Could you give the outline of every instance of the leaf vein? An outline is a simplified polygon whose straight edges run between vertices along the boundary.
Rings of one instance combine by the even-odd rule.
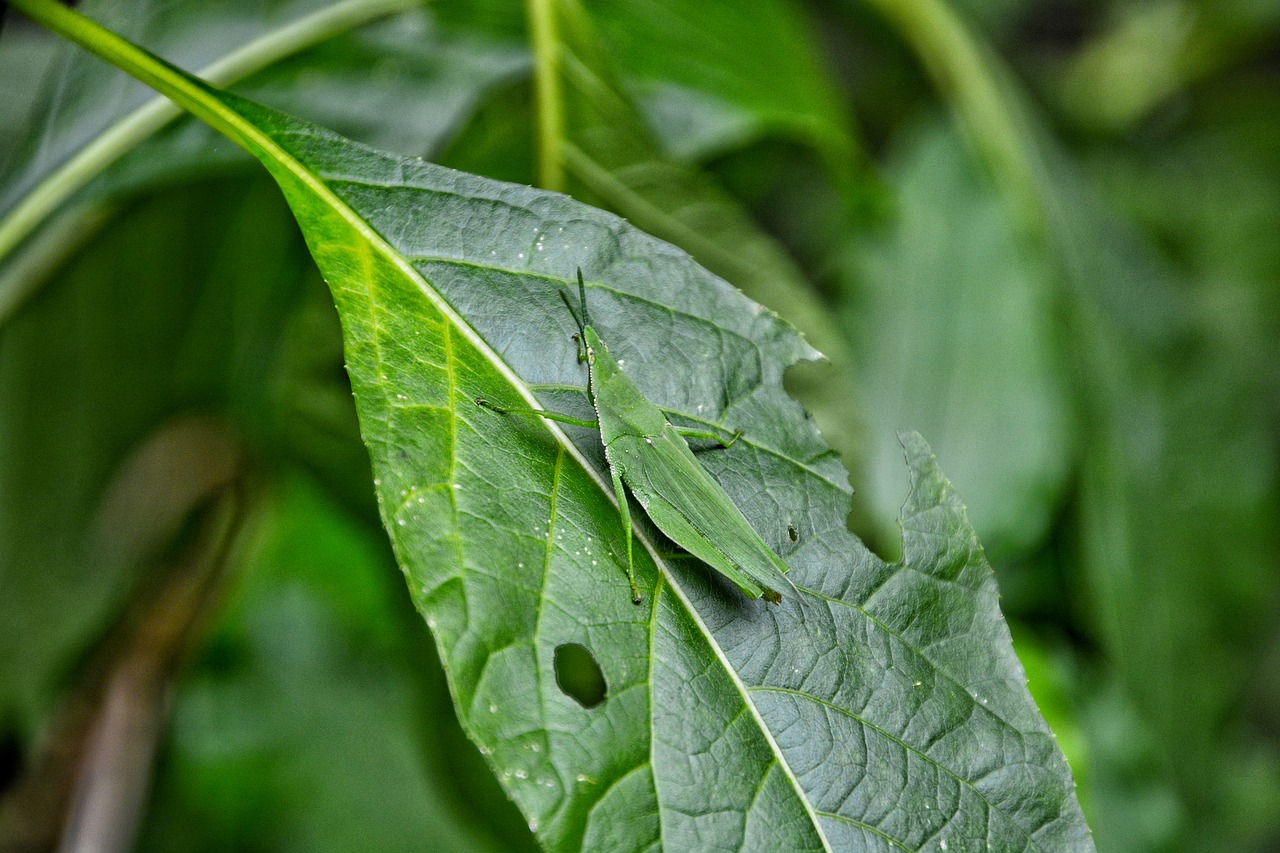
[[[873,731],[922,759],[970,790],[985,803],[991,812],[1002,816],[1013,827],[1022,832],[1037,850],[1041,849],[1036,842],[1032,833],[988,799],[984,792],[969,780],[954,771],[931,756],[907,743],[899,737],[878,726],[851,710],[843,708],[812,693],[783,687],[762,685],[750,688],[750,692],[763,692],[790,695],[807,699],[857,721],[867,729]]]
[[[815,813],[825,818],[854,826],[867,831],[880,837],[892,845],[909,853],[916,853],[900,841],[874,826],[836,813],[821,811]]]
[[[1023,732],[993,709],[979,702],[969,691],[965,689],[960,681],[939,665],[921,649],[906,639],[903,635],[875,617],[863,607],[828,595],[808,587],[797,585],[798,589],[830,603],[858,612],[887,634],[902,643],[905,648],[917,655],[935,671],[967,697],[972,709],[985,713],[1021,737]]]

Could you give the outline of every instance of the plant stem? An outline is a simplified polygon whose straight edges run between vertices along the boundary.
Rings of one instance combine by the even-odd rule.
[[[561,49],[556,16],[555,0],[527,0],[527,11],[531,32],[536,96],[538,135],[538,178],[541,186],[547,189],[564,192],[565,187],[563,146],[564,138],[564,107],[560,76]]]

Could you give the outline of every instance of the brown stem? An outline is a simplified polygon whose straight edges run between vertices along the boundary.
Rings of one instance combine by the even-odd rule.
[[[149,789],[154,756],[165,727],[172,684],[220,596],[237,541],[248,517],[247,484],[241,451],[228,430],[212,418],[185,417],[162,428],[133,455],[114,480],[97,516],[95,556],[152,563],[153,567],[125,613],[87,661],[78,683],[68,691],[45,736],[42,752],[0,805],[0,850],[124,851],[131,849]],[[157,560],[154,553],[167,544],[171,557]]]

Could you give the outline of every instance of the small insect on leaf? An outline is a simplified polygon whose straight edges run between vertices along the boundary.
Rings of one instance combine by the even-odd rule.
[[[587,389],[597,414],[596,422],[539,409],[500,407],[480,398],[476,404],[502,414],[536,415],[560,422],[599,429],[614,488],[627,546],[627,571],[634,602],[641,600],[634,573],[632,524],[627,496],[628,490],[652,521],[671,540],[729,579],[748,597],[779,604],[787,566],[761,539],[737,506],[697,460],[685,437],[714,441],[727,449],[743,435],[737,430],[728,439],[711,429],[692,429],[673,426],[662,409],[646,397],[620,367],[592,325],[587,308],[585,283],[580,268],[577,273],[579,301],[577,312],[563,290],[560,294],[578,325],[579,360],[587,364]]]

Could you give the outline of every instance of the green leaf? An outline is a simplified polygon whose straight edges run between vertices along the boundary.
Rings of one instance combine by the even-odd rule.
[[[535,59],[539,98],[541,184],[552,189],[572,189],[576,197],[596,199],[653,232],[682,246],[709,267],[764,303],[801,303],[806,313],[821,316],[821,309],[798,269],[781,248],[705,174],[663,156],[646,125],[625,92],[587,13],[573,0],[539,0],[533,13]],[[839,333],[823,325],[822,331],[834,339]]]
[[[49,213],[120,156],[180,113],[127,76],[109,70],[68,46],[56,60],[58,73],[45,81],[40,104],[42,118],[13,128],[12,155],[5,159],[0,200],[0,258],[4,258]],[[107,18],[107,25],[149,40],[152,50],[177,62],[201,65],[206,76],[226,84],[344,29],[407,7],[405,0],[356,0],[337,7],[312,0],[290,0],[251,21],[235,3],[219,4],[134,4],[127,10],[113,3],[87,3],[83,13]]]
[[[904,560],[886,565],[844,529],[850,500],[843,470],[780,384],[784,367],[814,354],[792,329],[695,264],[687,255],[610,215],[560,196],[385,155],[187,78],[49,2],[22,0],[19,7],[141,76],[254,152],[279,182],[340,307],[348,364],[385,522],[415,602],[434,631],[462,721],[545,846],[554,849],[924,849],[1091,850],[1065,761],[1027,692],[998,607],[994,579],[956,497],[919,436],[903,435],[914,488],[903,515]],[[629,602],[620,529],[596,436],[480,410],[473,396],[566,409],[584,404],[571,318],[557,296],[579,266],[588,274],[594,323],[614,354],[651,399],[686,416],[747,430],[732,449],[704,455],[705,463],[768,543],[788,560],[800,591],[775,608],[743,597],[642,529],[637,564],[646,604]],[[555,678],[556,651],[567,643],[587,648],[605,674],[606,699],[590,710],[562,691]]]
[[[1106,678],[1117,678],[1116,692],[1089,716],[1099,762],[1091,779],[1114,799],[1095,814],[1099,835],[1117,849],[1166,849],[1177,841],[1195,850],[1234,849],[1276,813],[1273,795],[1240,807],[1240,791],[1277,789],[1250,772],[1276,776],[1275,762],[1247,739],[1222,736],[1249,728],[1241,696],[1253,687],[1266,645],[1275,533],[1274,469],[1266,410],[1275,355],[1245,343],[1260,329],[1274,341],[1274,269],[1267,271],[1256,295],[1239,292],[1234,264],[1215,263],[1186,277],[1136,228],[1110,211],[1004,68],[940,0],[866,0],[883,12],[913,45],[1016,212],[1023,214],[1054,272],[1079,416],[1077,493],[1072,538],[1087,591],[1085,621],[1105,650]],[[1177,139],[1199,123],[1240,143],[1269,124],[1258,119],[1273,105],[1249,92],[1247,74],[1197,96],[1212,118],[1186,116],[1148,142],[1136,136],[1136,196],[1166,217],[1205,215],[1214,225],[1196,228],[1195,239],[1163,237],[1184,252],[1223,226],[1231,238],[1224,247],[1233,259],[1266,259],[1276,217],[1247,213],[1275,165],[1252,175],[1226,151],[1213,151],[1203,163],[1179,162],[1173,169],[1176,197],[1161,193],[1158,162],[1176,154]],[[1157,61],[1153,80],[1125,80],[1137,89],[1117,94],[1106,88],[1091,112],[1122,124],[1134,119],[1206,66],[1181,68],[1171,80]],[[1211,64],[1228,40],[1222,20],[1274,19],[1275,9],[1247,4],[1206,4],[1196,49],[1174,51]],[[1151,41],[1144,57],[1122,49],[1106,58],[1141,63],[1169,46]],[[1169,25],[1167,9],[1138,22],[1138,28]],[[1135,762],[1112,746],[1119,741],[1143,759]],[[1235,109],[1248,116],[1242,127],[1229,127]],[[1275,137],[1262,142],[1270,160],[1276,150]],[[1117,149],[1104,155],[1118,159],[1135,156]],[[1077,61],[1094,63],[1087,49]]]
[[[786,136],[815,147],[835,174],[846,175],[856,158],[849,122],[828,72],[820,63],[821,52],[814,49],[817,29],[804,10],[785,0],[743,0],[730,7],[691,0],[647,0],[625,3],[590,2],[586,3],[619,68],[624,71],[667,151],[682,160],[702,159],[750,142],[763,135]],[[744,50],[743,45],[768,44],[768,50]]]
[[[857,239],[852,261],[860,291],[847,307],[847,321],[860,343],[860,380],[873,436],[866,490],[882,521],[893,518],[902,502],[898,449],[891,439],[893,429],[908,424],[928,435],[966,499],[973,524],[997,555],[997,564],[1031,551],[1044,537],[1066,489],[1071,451],[1068,393],[1049,296],[1052,287],[1047,268],[1025,244],[997,194],[976,171],[959,136],[934,123],[917,130],[901,146],[888,180],[897,192],[896,218],[891,233]]]

